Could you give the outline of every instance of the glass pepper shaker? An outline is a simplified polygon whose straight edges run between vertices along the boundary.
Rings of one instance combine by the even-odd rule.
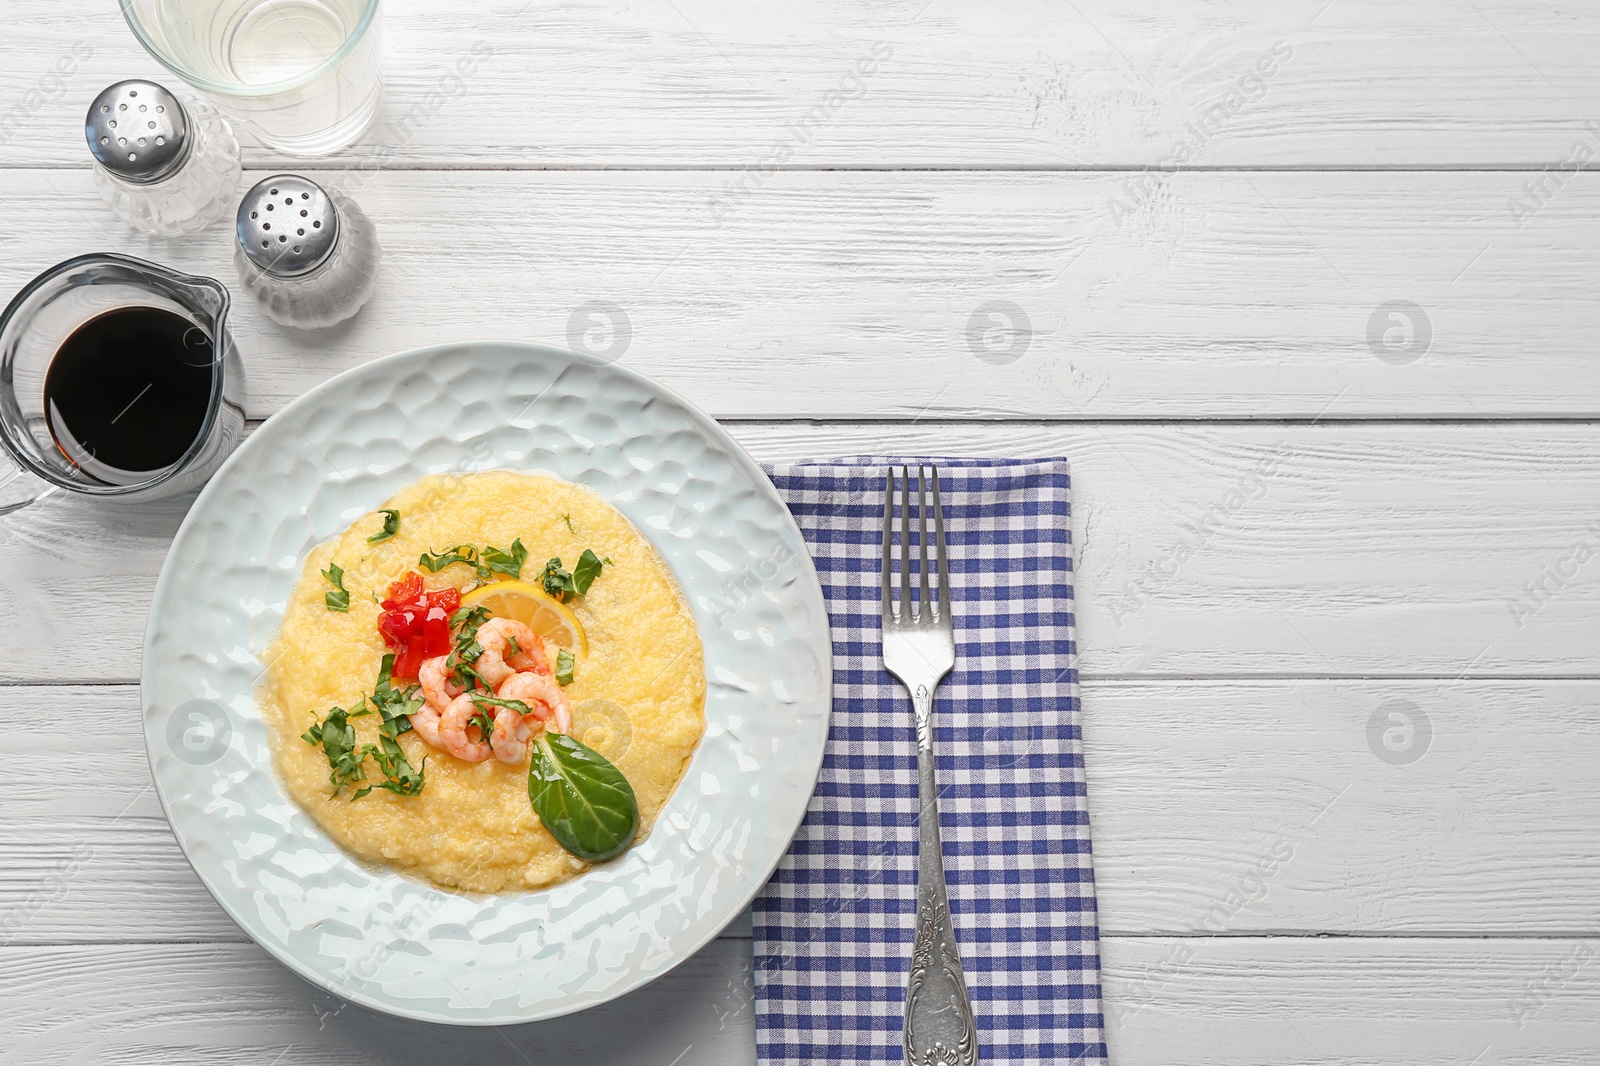
[[[213,107],[199,100],[181,100],[161,85],[145,80],[126,80],[107,87],[93,100],[86,117],[86,138],[95,162],[95,180],[115,213],[136,230],[157,236],[193,233],[224,213],[237,187],[241,169],[239,145],[226,119]]]
[[[242,286],[254,296],[271,319],[283,325],[307,330],[331,326],[352,317],[372,294],[378,277],[380,248],[372,222],[353,200],[299,175],[278,174],[258,182],[242,199],[236,217],[237,237],[234,260]]]

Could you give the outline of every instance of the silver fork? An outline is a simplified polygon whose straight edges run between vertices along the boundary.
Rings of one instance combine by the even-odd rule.
[[[918,746],[919,812],[919,848],[915,937],[905,1005],[904,1048],[906,1061],[917,1066],[973,1066],[978,1060],[975,1025],[948,906],[937,806],[931,718],[934,689],[953,667],[955,657],[949,576],[936,466],[932,468],[932,493],[938,572],[938,600],[930,595],[927,495],[922,466],[918,465],[917,494],[920,535],[916,560],[911,551],[909,468],[902,466],[900,599],[897,606],[892,595],[892,548],[894,477],[892,469],[886,473],[882,575],[882,656],[886,669],[905,685],[913,699]],[[911,572],[914,560],[920,561],[920,603],[913,598]]]

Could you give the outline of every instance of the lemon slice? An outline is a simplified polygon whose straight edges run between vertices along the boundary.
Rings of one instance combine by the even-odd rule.
[[[464,608],[485,607],[494,616],[507,618],[522,622],[545,639],[582,655],[587,654],[587,643],[583,625],[572,611],[538,586],[522,581],[503,581],[482,586],[463,596],[461,603]]]

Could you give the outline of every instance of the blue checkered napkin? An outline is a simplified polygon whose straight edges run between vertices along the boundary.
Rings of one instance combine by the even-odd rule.
[[[1065,460],[990,461],[938,459],[954,594],[957,659],[954,671],[937,690],[934,716],[942,833],[951,905],[985,1064],[1104,1063],[1096,913],[1077,694],[1068,472]],[[808,541],[828,601],[834,652],[834,715],[824,765],[803,826],[753,909],[758,1049],[762,1064],[902,1062],[903,1002],[915,917],[917,783],[913,716],[908,693],[881,667],[879,581],[884,471],[900,459],[862,457],[768,469]]]

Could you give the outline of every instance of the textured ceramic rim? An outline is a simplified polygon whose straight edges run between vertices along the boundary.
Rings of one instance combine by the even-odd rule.
[[[141,707],[147,753],[155,789],[181,851],[213,898],[252,940],[289,969],[329,993],[380,1012],[419,1021],[466,1026],[518,1024],[550,1020],[596,1007],[632,992],[669,973],[713,941],[747,907],[777,867],[804,818],[807,805],[805,799],[779,819],[783,827],[774,833],[784,841],[762,868],[740,872],[739,878],[745,889],[736,906],[701,924],[703,931],[656,971],[635,969],[600,993],[574,996],[553,1009],[511,1015],[489,1014],[480,1008],[465,1017],[419,1010],[350,988],[335,975],[311,965],[269,939],[263,939],[218,890],[206,873],[196,864],[157,769],[158,750],[150,676],[159,611],[179,566],[175,556],[191,526],[205,514],[208,500],[221,492],[235,469],[249,460],[257,440],[264,440],[258,430],[231,455],[195,501],[178,530],[156,584],[144,638],[141,674]],[[790,533],[803,545],[800,531],[765,473],[732,437],[707,415],[671,391],[634,371],[560,348],[517,342],[484,341],[430,346],[382,358],[342,373],[299,396],[275,416],[297,426],[296,419],[353,380],[468,347],[518,348],[536,357],[568,360],[621,376],[664,399],[732,463],[743,468],[759,492],[779,509]],[[806,596],[815,617],[824,620],[823,632],[808,635],[820,657],[820,728],[814,764],[801,764],[811,792],[819,775],[831,711],[832,677],[831,642],[821,585],[809,554],[800,552],[799,563]],[[707,742],[703,739],[658,822],[671,811]],[[567,884],[601,884],[608,872],[602,866]],[[711,643],[698,609],[695,614],[708,650]],[[388,871],[386,879],[411,880]],[[344,861],[354,868],[360,864],[344,855]],[[694,590],[684,588],[692,606]],[[299,810],[286,795],[283,802]]]

